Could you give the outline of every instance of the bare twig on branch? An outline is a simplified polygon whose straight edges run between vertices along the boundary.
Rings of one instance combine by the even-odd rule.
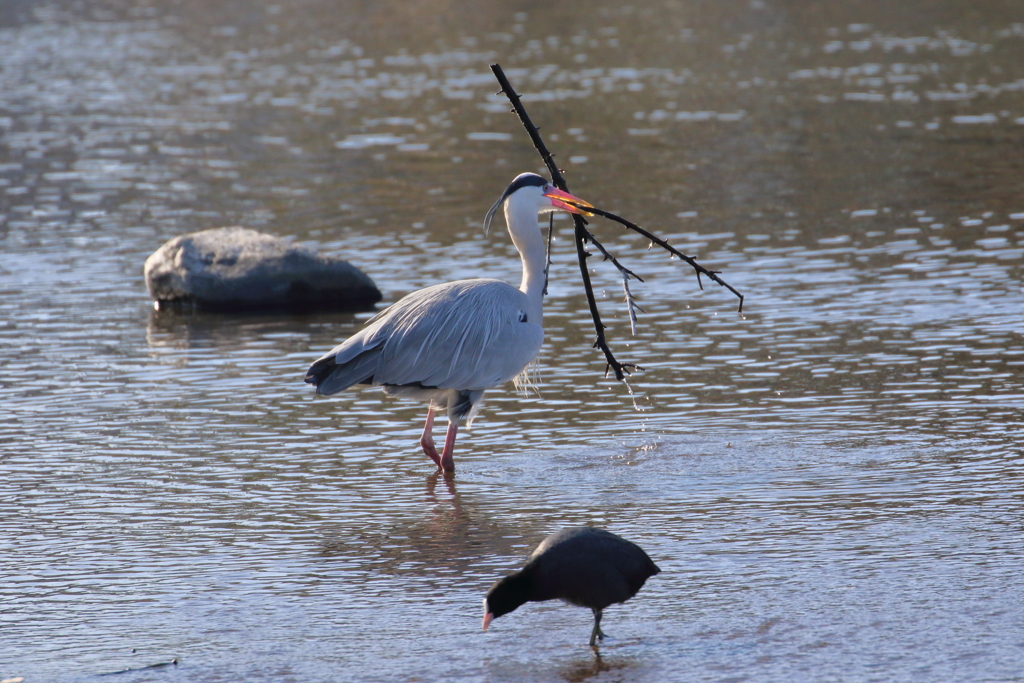
[[[629,288],[627,275],[622,272],[622,284],[629,315],[632,335],[636,336],[636,322],[637,324],[636,310],[644,311],[636,302]]]
[[[594,347],[603,351],[607,364],[606,375],[609,369],[614,371],[617,379],[621,380],[633,370],[642,370],[641,366],[631,363],[621,363],[616,359],[607,342],[596,300],[586,260],[592,255],[586,250],[586,243],[590,242],[618,269],[623,281],[623,288],[630,319],[632,333],[636,335],[636,310],[644,311],[636,303],[629,289],[628,281],[631,277],[643,283],[641,278],[620,263],[593,235],[587,228],[587,223],[582,216],[573,213],[574,231],[578,261],[589,307],[596,333]],[[561,190],[568,192],[568,187],[562,174],[522,104],[519,95],[514,91],[499,64],[492,64],[491,69],[502,88],[501,93],[507,96],[513,107],[513,111],[521,121],[549,171],[554,185]],[[697,274],[698,285],[703,291],[702,274],[739,297],[739,312],[742,312],[743,295],[719,277],[717,271],[712,271],[697,263],[695,258],[686,255],[661,238],[633,223],[614,214],[592,207],[582,207],[589,213],[599,215],[619,223],[649,239],[651,243],[665,249],[691,266]],[[549,231],[549,260],[550,264],[550,235]]]
[[[586,211],[599,215],[619,223],[625,227],[642,235],[651,241],[652,245],[656,245],[661,247],[682,260],[692,267],[696,273],[699,287],[703,291],[703,285],[700,278],[702,274],[739,297],[738,312],[742,313],[744,296],[738,291],[719,277],[718,271],[712,271],[697,263],[696,259],[684,254],[666,241],[641,227],[621,217],[594,207],[585,207]]]
[[[605,261],[611,261],[614,266],[618,269],[622,278],[623,289],[630,319],[631,329],[632,336],[636,336],[636,310],[644,312],[642,308],[637,304],[629,288],[628,281],[631,278],[635,279],[640,282],[644,282],[643,278],[637,275],[632,271],[621,264],[592,234],[588,234],[588,238],[603,255]],[[636,369],[642,369],[638,365]]]
[[[644,283],[644,279],[637,275],[632,271],[621,264],[588,230],[587,239],[603,254],[604,260],[609,261],[618,269],[624,278],[630,277]],[[585,208],[589,213],[590,206]]]
[[[619,270],[622,280],[623,289],[631,326],[631,335],[636,336],[636,324],[637,322],[636,311],[646,312],[636,302],[629,288],[628,280],[632,278],[640,282],[645,282],[642,278],[629,269],[622,265],[592,234],[588,232],[588,240],[602,253],[605,261],[610,261]],[[633,366],[640,371],[644,369],[639,366]]]

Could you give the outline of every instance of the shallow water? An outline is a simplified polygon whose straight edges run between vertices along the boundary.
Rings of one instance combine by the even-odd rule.
[[[773,2],[591,4],[586,12],[557,5],[510,9],[498,3],[99,4],[9,4],[0,18],[0,655],[0,676],[63,682],[178,659],[177,666],[121,674],[115,680],[421,680],[566,681],[1017,680],[1024,674],[1024,457],[1024,290],[1024,20],[1013,2],[856,2],[802,9]],[[573,193],[658,231],[746,294],[745,310],[714,284],[699,292],[691,272],[604,220],[592,224],[606,246],[646,280],[632,287],[645,311],[632,338],[615,269],[590,260],[615,353],[646,368],[625,386],[604,377],[575,263],[569,220],[558,221],[538,395],[493,390],[471,432],[460,433],[455,480],[438,479],[417,445],[423,409],[364,389],[316,400],[301,378],[308,363],[355,330],[371,314],[233,317],[153,311],[140,274],[145,257],[177,233],[239,223],[341,253],[376,279],[388,303],[428,283],[484,275],[519,282],[518,259],[504,231],[481,234],[481,217],[514,174],[542,166],[486,67],[500,61],[564,168]],[[631,603],[608,609],[599,658],[587,646],[589,613],[552,603],[529,605],[479,633],[482,594],[553,529],[597,523],[638,542],[663,569]]]

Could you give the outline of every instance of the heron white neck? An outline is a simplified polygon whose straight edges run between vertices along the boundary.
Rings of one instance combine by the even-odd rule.
[[[543,236],[538,224],[538,216],[536,204],[508,201],[505,205],[505,215],[510,235],[521,257],[523,268],[523,275],[520,290],[526,294],[532,310],[527,311],[530,321],[542,325],[542,306],[545,277],[546,254]]]

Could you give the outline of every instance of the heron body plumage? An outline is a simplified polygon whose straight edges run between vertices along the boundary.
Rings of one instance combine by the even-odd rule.
[[[451,456],[459,422],[465,419],[472,423],[485,391],[517,377],[536,357],[544,339],[542,302],[546,256],[537,213],[556,210],[579,212],[578,208],[561,200],[588,204],[553,187],[537,174],[520,174],[486,215],[488,225],[497,207],[503,204],[508,230],[523,262],[523,277],[520,289],[495,279],[469,279],[435,285],[411,293],[367,322],[363,329],[311,364],[304,381],[316,385],[318,394],[333,394],[357,384],[378,385],[389,395],[417,399],[430,405],[421,443],[424,450],[445,472],[455,469]],[[438,457],[430,434],[436,410],[446,411],[449,427],[443,455]]]
[[[315,362],[308,373],[316,379],[317,393],[332,394],[357,384],[383,385],[387,394],[430,400],[439,408],[446,408],[450,419],[462,419],[471,412],[460,402],[447,397],[450,392],[479,393],[513,379],[530,363],[540,350],[544,335],[542,327],[528,318],[526,295],[506,282],[490,279],[472,279],[435,285],[412,293],[369,321],[366,327]]]

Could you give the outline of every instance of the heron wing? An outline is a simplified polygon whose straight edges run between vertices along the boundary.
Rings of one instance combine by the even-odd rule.
[[[330,394],[360,382],[458,389],[486,389],[504,383],[519,374],[539,352],[543,339],[542,326],[526,318],[527,299],[521,291],[502,281],[487,279],[474,279],[441,284],[413,292],[373,318],[364,328],[314,363],[307,374],[307,381],[317,384],[319,393]]]
[[[417,291],[393,306],[394,312],[374,323],[375,330],[368,337],[374,341],[384,340],[374,376],[374,384],[419,384],[423,386],[458,389],[486,389],[503,383],[515,377],[538,353],[543,340],[542,326],[526,319],[527,299],[521,291],[502,281],[479,279],[446,283]]]

